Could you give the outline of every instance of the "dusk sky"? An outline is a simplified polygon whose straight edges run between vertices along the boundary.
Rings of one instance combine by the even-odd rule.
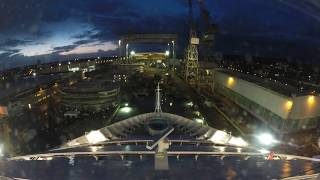
[[[1,0],[0,5],[0,68],[33,63],[37,60],[44,62],[96,56],[117,55],[117,43],[121,34],[133,33],[176,33],[180,36],[177,45],[179,51],[182,52],[187,34],[187,17],[188,13],[187,0]],[[290,57],[312,62],[316,62],[320,53],[320,1],[316,0],[206,0],[205,4],[211,14],[212,18],[219,27],[217,34],[216,50],[226,53],[235,54],[244,54],[249,53],[262,56]],[[200,19],[199,6],[194,0],[195,19]],[[143,49],[136,49],[136,51],[143,51]]]

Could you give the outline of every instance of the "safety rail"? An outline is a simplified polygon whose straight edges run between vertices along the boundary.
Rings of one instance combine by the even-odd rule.
[[[102,156],[119,155],[123,156],[128,155],[138,155],[136,156],[145,155],[154,155],[156,151],[104,151],[98,152],[100,151],[94,152],[88,151],[86,152],[58,152],[52,153],[36,154],[30,155],[20,156],[9,158],[9,160],[47,160],[56,157],[65,157],[88,156]],[[246,157],[246,159],[251,157],[252,156],[257,156],[264,157],[268,156],[268,154],[262,153],[240,152],[226,152],[200,151],[167,151],[168,156],[194,155],[197,156],[221,156],[221,160],[222,159],[227,156],[242,156]],[[306,157],[293,155],[281,154],[275,154],[272,156],[277,157],[281,160],[304,160],[316,162],[320,162],[320,159]]]
[[[60,147],[49,150],[49,152],[61,150],[76,148],[83,147],[91,146],[110,145],[116,145],[133,144],[144,143],[146,144],[151,143],[154,141],[151,139],[140,139],[136,140],[111,140],[94,144],[90,144],[90,143],[78,145],[64,147]],[[215,143],[211,141],[205,140],[200,140],[194,139],[196,140],[175,139],[168,139],[169,144],[170,143],[174,143],[187,144],[203,145],[222,146],[238,148],[238,146],[236,146],[228,144],[219,143]],[[257,147],[245,147],[243,148],[249,149],[256,150]]]

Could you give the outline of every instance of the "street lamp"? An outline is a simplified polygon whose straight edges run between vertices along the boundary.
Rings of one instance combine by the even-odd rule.
[[[126,59],[128,59],[129,53],[128,55],[128,50],[129,44],[126,44]]]
[[[167,51],[165,51],[165,55],[168,56],[170,55],[170,53],[167,49]]]
[[[172,48],[172,52],[173,66],[173,72],[175,69],[175,41],[172,41],[172,46],[173,44]]]
[[[121,60],[121,40],[118,41],[119,55],[119,60]]]

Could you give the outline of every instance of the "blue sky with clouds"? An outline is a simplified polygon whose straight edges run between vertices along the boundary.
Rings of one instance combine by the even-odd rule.
[[[182,51],[187,34],[187,0],[54,0],[1,0],[0,5],[0,65],[13,66],[27,64],[40,60],[44,62],[102,55],[113,55],[117,53],[117,42],[120,35],[133,32],[164,32],[177,33],[179,37],[178,48]],[[316,0],[206,0],[205,4],[210,11],[213,19],[219,27],[217,34],[216,50],[228,53],[244,54],[249,53],[264,56],[288,56],[310,61],[316,61],[320,52],[320,3]],[[199,19],[199,7],[194,0],[195,20]]]

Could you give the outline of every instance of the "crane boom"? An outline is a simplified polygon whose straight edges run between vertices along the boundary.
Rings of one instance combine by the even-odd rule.
[[[193,5],[192,1],[194,0],[188,0],[189,14],[189,24],[190,32],[189,36],[190,36],[189,38],[191,39],[192,37],[196,37],[195,29],[194,25],[193,14]]]
[[[204,21],[204,28],[205,30],[209,28],[211,23],[210,22],[210,15],[209,11],[205,8],[204,1],[205,0],[198,0],[198,1],[200,8],[200,12],[202,17]]]
[[[210,33],[215,33],[217,31],[217,27],[216,24],[214,24],[211,20],[210,12],[206,9],[205,5],[204,0],[198,0],[198,2],[200,9],[201,15],[204,22],[204,27],[203,32],[204,30],[204,35]]]

